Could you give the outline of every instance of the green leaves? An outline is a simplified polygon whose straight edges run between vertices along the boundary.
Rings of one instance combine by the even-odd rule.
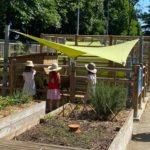
[[[0,35],[2,39],[2,37],[5,25],[11,22],[13,29],[18,29],[24,32],[38,36],[42,33],[55,33],[74,34],[76,33],[77,23],[77,13],[78,5],[77,0],[18,0],[0,0]],[[120,35],[136,35],[140,34],[141,29],[137,19],[137,12],[134,7],[138,0],[80,0],[79,9],[80,7],[80,25],[79,23],[80,30],[79,34],[104,34],[107,27],[107,21],[108,23],[109,34]]]
[[[32,98],[24,94],[20,91],[16,91],[12,96],[2,97],[0,97],[0,110],[3,109],[8,106],[17,105],[27,103],[31,101],[32,99]]]
[[[60,28],[61,24],[61,18],[57,10],[57,8],[55,0],[17,0],[11,0],[3,1],[4,0],[0,1],[0,22],[3,28],[2,32],[1,30],[1,35],[4,30],[4,27],[6,23],[12,23],[13,28],[17,29],[18,28],[20,29],[25,28],[26,31],[30,29],[30,27],[32,27],[31,31],[32,33],[36,32],[40,33],[42,31],[40,30],[46,29],[51,27]],[[33,29],[34,27],[34,31]]]
[[[122,86],[116,85],[112,85],[107,83],[101,82],[99,82],[96,86],[96,88],[95,93],[92,94],[91,103],[93,107],[99,116],[104,119],[108,118],[112,113],[112,112],[115,113],[119,111],[124,108],[126,103],[127,97],[127,90]]]
[[[146,35],[150,35],[150,4],[148,7],[148,12],[143,13],[142,16],[143,24],[142,28],[144,29],[144,34]]]

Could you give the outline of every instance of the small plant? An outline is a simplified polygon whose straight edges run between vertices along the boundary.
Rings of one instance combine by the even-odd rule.
[[[21,104],[27,103],[31,101],[33,99],[31,97],[25,94],[20,91],[15,91],[17,92],[14,92],[12,96],[2,97],[0,97],[0,110],[6,108],[4,107],[11,106]]]
[[[32,100],[32,98],[21,91],[18,91],[14,92],[12,96],[11,95],[9,100],[12,104],[16,105],[17,104],[22,104],[27,103]]]
[[[127,98],[127,89],[122,86],[118,85],[112,85],[107,83],[101,82],[99,82],[96,86],[95,92],[92,94],[91,99],[91,103],[97,114],[100,118],[104,119],[108,119],[108,118],[112,113],[116,113],[123,109],[125,107]]]

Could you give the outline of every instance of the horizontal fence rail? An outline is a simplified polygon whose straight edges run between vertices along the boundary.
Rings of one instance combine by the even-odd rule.
[[[142,102],[144,102],[144,99],[148,90],[148,67],[147,63],[142,65],[135,65],[134,64],[132,68],[123,68],[103,67],[97,67],[98,71],[102,71],[103,70],[105,71],[118,72],[118,71],[126,73],[126,77],[122,77],[110,76],[112,77],[106,76],[98,76],[97,79],[99,81],[106,81],[115,84],[122,84],[126,86],[124,87],[129,87],[130,91],[129,99],[130,97],[132,101],[132,108],[133,106],[135,116],[139,115],[138,114],[138,111],[141,106]],[[66,94],[70,97],[68,98],[72,101],[75,101],[77,95],[78,97],[80,94],[83,99],[85,91],[86,86],[85,79],[86,81],[87,77],[82,75],[77,74],[76,71],[78,69],[85,69],[85,67],[80,65],[76,65],[76,63],[71,61],[70,65],[66,65],[60,64],[59,66],[63,67],[62,68],[66,73],[67,74],[61,73],[61,77],[62,83],[66,81],[70,84],[69,85],[68,90],[64,89],[61,89],[62,94]],[[9,67],[7,74],[9,80],[7,86],[4,87],[3,85],[0,86],[1,90],[7,89],[10,93],[11,94],[17,89],[21,89],[23,88],[19,86],[18,87],[16,83],[18,79],[22,79],[22,74],[24,63],[18,63],[17,64],[15,60],[8,64],[8,69]],[[43,71],[38,70],[40,71],[37,71],[37,77],[43,79],[47,79],[47,74]],[[35,64],[35,69],[37,70],[41,68],[46,68],[50,65],[39,64]],[[38,88],[37,91],[43,93],[46,97],[47,86],[46,86],[42,88]],[[142,70],[142,74],[140,74],[140,70]]]

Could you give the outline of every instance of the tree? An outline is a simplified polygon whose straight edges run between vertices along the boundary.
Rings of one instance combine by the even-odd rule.
[[[77,0],[0,0],[0,24],[1,22],[0,31],[0,38],[4,38],[4,29],[5,25],[10,23],[12,24],[11,28],[15,29],[19,29],[20,31],[38,36],[42,33],[57,33],[72,34],[76,34],[77,22],[77,13],[78,5]],[[80,6],[79,4],[80,12],[80,21],[79,28],[80,26],[79,34],[103,34],[108,28],[109,34],[120,35],[139,35],[141,30],[140,25],[137,18],[137,12],[134,7],[139,0],[80,0]]]
[[[87,0],[89,1],[82,0],[80,11],[81,13],[80,12],[81,16],[80,18],[81,22],[80,25],[81,33],[84,34],[103,34],[105,29],[105,19],[104,15],[103,0]]]
[[[129,16],[129,22],[128,26],[127,35],[139,35],[141,32],[141,27],[138,21],[138,16],[137,16],[139,12],[139,10],[135,9],[135,5],[140,1],[138,0],[128,0],[129,2],[129,14],[128,12]]]
[[[139,35],[140,33],[140,25],[138,21],[138,19],[136,15],[136,11],[134,7],[138,0],[106,0],[104,1],[105,15],[109,24],[109,34],[118,35]]]
[[[84,0],[80,0],[80,6],[79,4],[80,10],[80,34],[101,34],[104,32],[104,28],[105,24],[104,19],[103,0],[90,0],[86,1]],[[62,27],[60,33],[76,34],[77,20],[77,10],[78,6],[77,4],[77,0],[66,0],[68,1],[60,0],[56,0],[58,5],[58,10],[61,16],[62,20],[61,19]]]
[[[2,36],[4,29],[5,24],[9,24],[10,23],[12,24],[12,28],[16,29],[20,29],[24,31],[28,32],[32,31],[33,34],[37,33],[38,34],[44,30],[45,29],[49,28],[49,31],[51,27],[60,28],[61,26],[60,21],[61,19],[59,13],[57,12],[55,0],[11,0],[1,0],[0,3],[0,14],[1,32],[1,36]]]
[[[144,35],[149,35],[150,37],[150,6],[148,6],[148,12],[145,12],[142,16],[143,23],[142,27],[144,31]]]

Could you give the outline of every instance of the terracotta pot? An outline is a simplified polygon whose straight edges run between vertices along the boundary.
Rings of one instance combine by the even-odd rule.
[[[80,125],[78,124],[69,124],[68,126],[71,132],[80,133],[81,132],[80,129]]]

